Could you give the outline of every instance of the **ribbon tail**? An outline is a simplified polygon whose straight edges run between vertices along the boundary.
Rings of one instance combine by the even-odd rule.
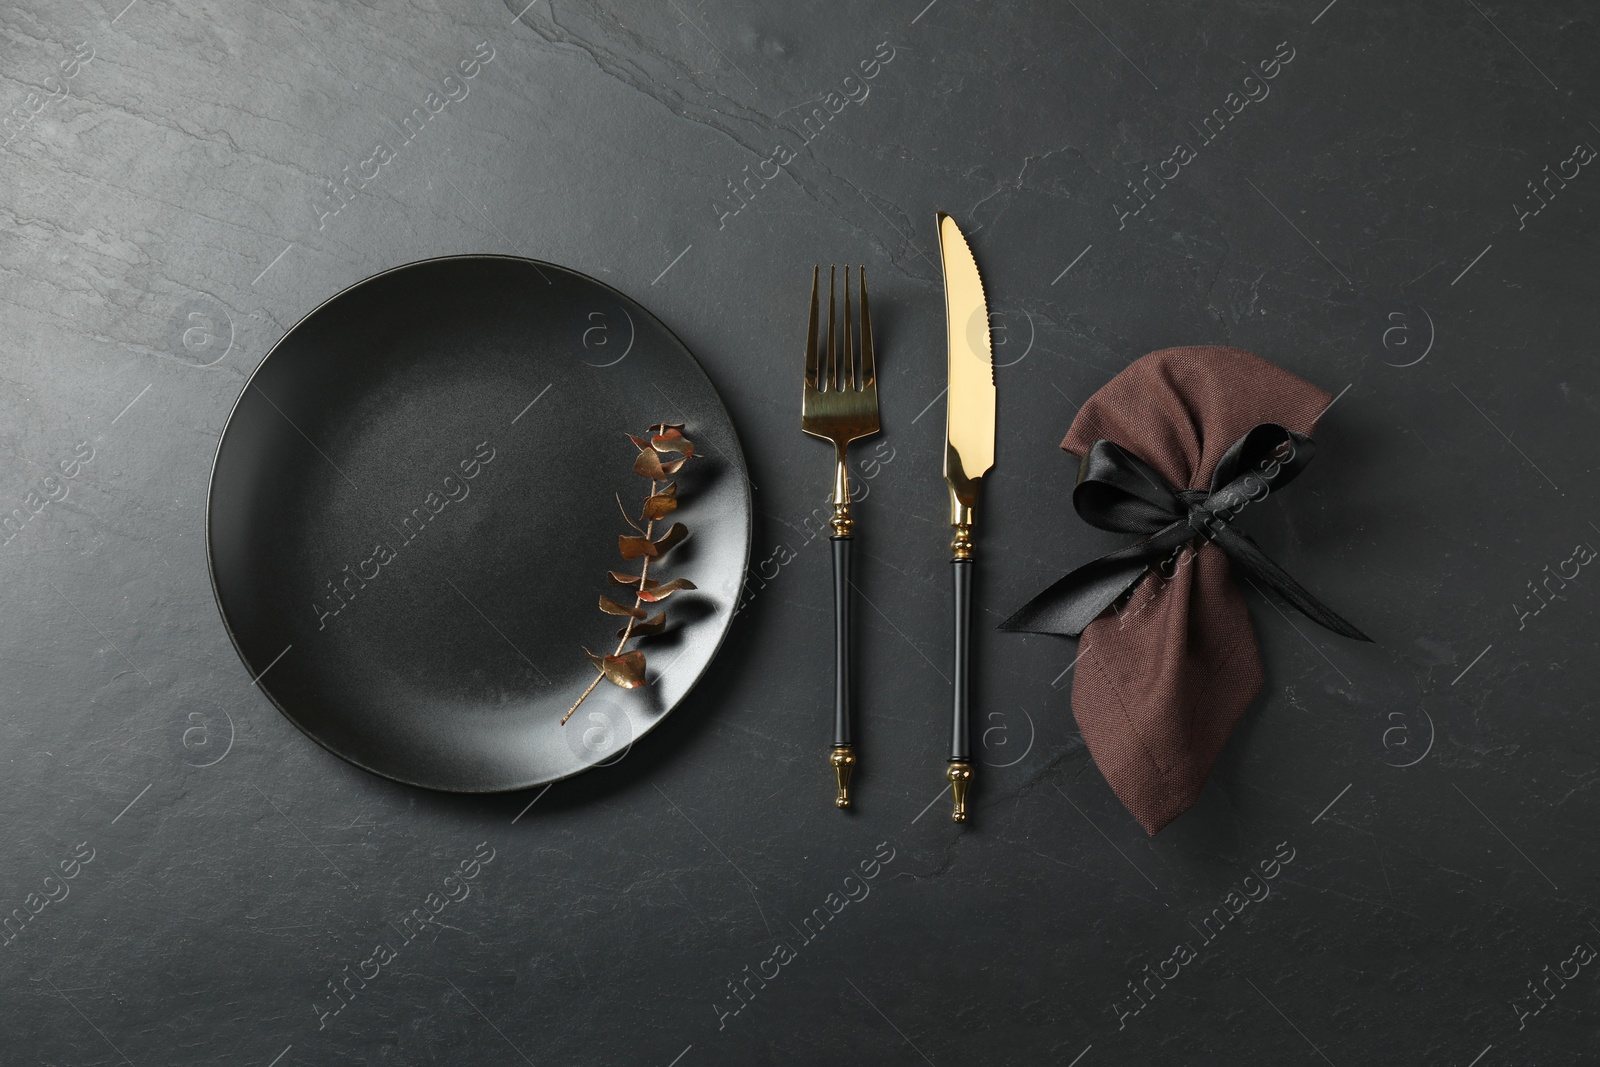
[[[1109,553],[1075,569],[1041,592],[999,625],[999,629],[1016,632],[1045,633],[1076,637],[1108,607],[1129,590],[1147,573],[1151,563],[1165,557],[1191,535],[1184,523],[1173,523],[1148,540]]]
[[[1225,524],[1217,524],[1211,531],[1214,540],[1229,556],[1249,573],[1274,590],[1309,619],[1339,635],[1359,641],[1369,642],[1373,640],[1326,605],[1265,554],[1256,543]]]
[[[1138,582],[1148,570],[1148,564],[1140,558],[1113,564],[1104,557],[1073,570],[1041,592],[999,625],[999,629],[1014,632],[1045,633],[1076,637],[1108,607]]]

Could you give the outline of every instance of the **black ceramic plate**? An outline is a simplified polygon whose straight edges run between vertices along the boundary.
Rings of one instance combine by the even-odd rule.
[[[216,457],[209,497],[208,552],[214,588],[226,626],[251,676],[287,717],[319,744],[358,766],[406,783],[459,792],[505,791],[551,782],[611,759],[661,720],[706,671],[731,622],[749,551],[751,507],[744,461],[728,414],[696,360],[662,323],[617,290],[561,267],[511,257],[467,256],[424,261],[387,271],[338,293],[291,329],[252,375],[228,420]],[[595,610],[607,569],[627,567],[616,553],[622,525],[614,493],[636,509],[649,484],[630,471],[636,450],[624,435],[663,421],[682,422],[703,453],[680,474],[680,518],[692,535],[663,559],[662,576],[689,578],[699,588],[669,601],[672,628],[639,644],[649,660],[650,688],[628,692],[604,682],[564,728],[558,720],[595,674],[580,647],[610,651],[618,621]]]

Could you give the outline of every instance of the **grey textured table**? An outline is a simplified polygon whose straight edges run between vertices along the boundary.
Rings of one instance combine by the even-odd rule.
[[[1581,3],[986,4],[740,5],[717,3],[350,4],[17,0],[0,13],[0,358],[4,504],[0,826],[0,1060],[8,1064],[709,1063],[1547,1065],[1596,1061],[1598,910],[1595,578],[1567,578],[1576,544],[1596,544],[1594,301],[1597,15]],[[470,250],[532,255],[599,276],[647,304],[688,342],[721,388],[748,450],[758,516],[747,604],[711,675],[662,727],[614,766],[533,794],[469,799],[406,789],[345,765],[301,736],[251,684],[213,606],[202,539],[210,458],[241,383],[290,324],[340,287],[403,261]],[[1271,555],[1378,639],[1371,647],[1337,640],[1248,591],[1269,678],[1195,809],[1152,840],[1120,808],[1090,760],[1069,710],[1071,642],[978,630],[980,766],[973,823],[953,827],[940,800],[949,651],[942,429],[942,306],[933,217],[942,208],[969,228],[995,313],[1002,428],[981,538],[980,618],[996,621],[1057,573],[1118,543],[1069,514],[1074,463],[1056,449],[1077,402],[1146,350],[1211,341],[1246,347],[1337,393],[1309,473],[1243,521]],[[828,455],[797,430],[804,288],[811,263],[860,261],[872,279],[885,407],[881,450],[860,453],[860,810],[836,813],[825,759],[830,683],[828,553],[805,520],[828,488]]]

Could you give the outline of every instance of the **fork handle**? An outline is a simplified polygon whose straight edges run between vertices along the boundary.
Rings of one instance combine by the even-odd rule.
[[[852,639],[851,594],[852,590],[851,573],[853,536],[832,536],[835,633],[835,676],[833,730],[833,747],[829,760],[835,771],[837,789],[836,806],[842,809],[850,806],[849,783],[855,762],[851,700],[851,655]]]

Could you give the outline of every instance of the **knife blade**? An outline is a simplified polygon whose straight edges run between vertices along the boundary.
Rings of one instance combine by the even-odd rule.
[[[982,480],[993,467],[997,402],[987,304],[982,280],[966,239],[954,219],[940,211],[938,222],[946,304],[948,385],[944,474],[950,493],[953,559],[954,655],[951,751],[946,773],[954,798],[953,822],[966,822],[966,802],[973,771],[970,746],[970,626],[973,553],[972,528]]]

